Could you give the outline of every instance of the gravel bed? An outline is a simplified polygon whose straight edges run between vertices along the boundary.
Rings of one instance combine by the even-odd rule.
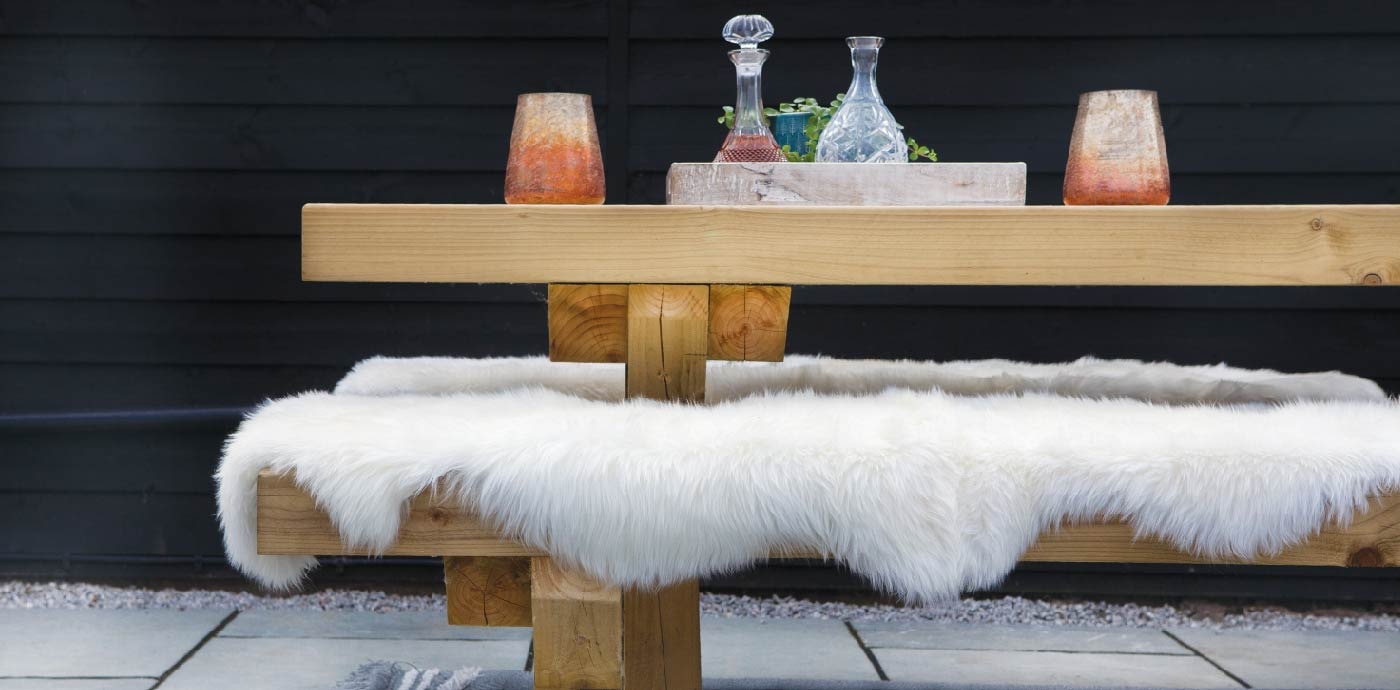
[[[24,608],[29,609],[174,609],[183,610],[206,609],[340,611],[396,612],[446,610],[446,599],[444,594],[420,595],[390,594],[378,591],[328,590],[292,595],[263,595],[247,592],[216,590],[145,589],[72,582],[39,582],[9,581],[0,583],[0,609]]]
[[[1292,630],[1359,630],[1400,632],[1400,616],[1386,613],[1348,612],[1331,615],[1295,612],[1275,607],[1250,607],[1234,613],[1221,606],[1207,605],[1210,610],[1206,615],[1170,605],[1143,605],[1126,603],[1050,601],[1011,596],[981,599],[966,598],[922,606],[865,605],[834,602],[817,602],[785,597],[754,598],[745,596],[702,594],[702,612],[711,615],[760,618],[812,618],[854,621],[924,621],[958,623],[1149,628],[1180,627],[1222,629]]]
[[[1177,627],[1274,630],[1358,630],[1400,632],[1400,614],[1345,611],[1333,613],[1301,613],[1274,607],[1249,607],[1237,610],[1206,604],[1204,612],[1167,605],[1152,606],[1120,603],[1047,601],[1012,596],[980,599],[967,598],[923,606],[895,606],[813,601],[781,596],[762,598],[705,592],[700,599],[703,614],[727,617],[781,619],[832,619],[852,621],[921,621],[966,623],[1149,628]],[[216,590],[158,590],[69,582],[42,583],[13,581],[0,582],[0,609],[208,609],[402,612],[445,610],[445,595],[410,595],[354,590],[330,590],[283,596]]]

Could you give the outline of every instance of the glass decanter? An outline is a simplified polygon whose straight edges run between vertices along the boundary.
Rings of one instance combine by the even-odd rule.
[[[736,70],[737,94],[733,126],[716,157],[714,162],[786,162],[786,157],[777,143],[768,127],[761,100],[761,70],[770,52],[757,47],[758,43],[770,39],[773,34],[772,24],[763,16],[755,14],[735,16],[724,25],[723,36],[726,40],[739,45],[739,49],[730,51],[728,55]]]
[[[816,162],[905,163],[909,161],[906,140],[892,114],[884,104],[877,88],[875,74],[879,51],[884,41],[882,37],[860,36],[846,39],[851,52],[854,74],[842,105],[832,117],[819,138],[816,156]]]

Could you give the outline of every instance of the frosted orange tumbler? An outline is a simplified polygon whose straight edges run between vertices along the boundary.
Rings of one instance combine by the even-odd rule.
[[[1156,92],[1137,90],[1090,91],[1081,95],[1070,147],[1062,195],[1066,205],[1166,205],[1170,197],[1170,180],[1165,141]]]
[[[559,93],[526,93],[518,97],[507,165],[504,193],[506,204],[602,204],[605,198],[604,171],[591,99],[587,94]]]

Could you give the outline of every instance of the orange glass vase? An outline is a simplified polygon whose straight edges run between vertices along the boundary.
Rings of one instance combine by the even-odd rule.
[[[604,169],[591,100],[588,94],[560,93],[526,93],[518,97],[507,165],[504,193],[506,204],[601,204],[605,199]]]
[[[1070,147],[1062,195],[1066,205],[1166,205],[1170,198],[1170,178],[1157,92],[1136,90],[1092,91],[1081,95]]]

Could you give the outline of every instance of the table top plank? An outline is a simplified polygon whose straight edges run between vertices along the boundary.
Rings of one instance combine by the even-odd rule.
[[[1085,207],[832,207],[572,206],[311,204],[303,208],[302,239],[303,279],[315,281],[495,283],[695,283],[853,285],[1385,285],[1400,283],[1400,205]]]

